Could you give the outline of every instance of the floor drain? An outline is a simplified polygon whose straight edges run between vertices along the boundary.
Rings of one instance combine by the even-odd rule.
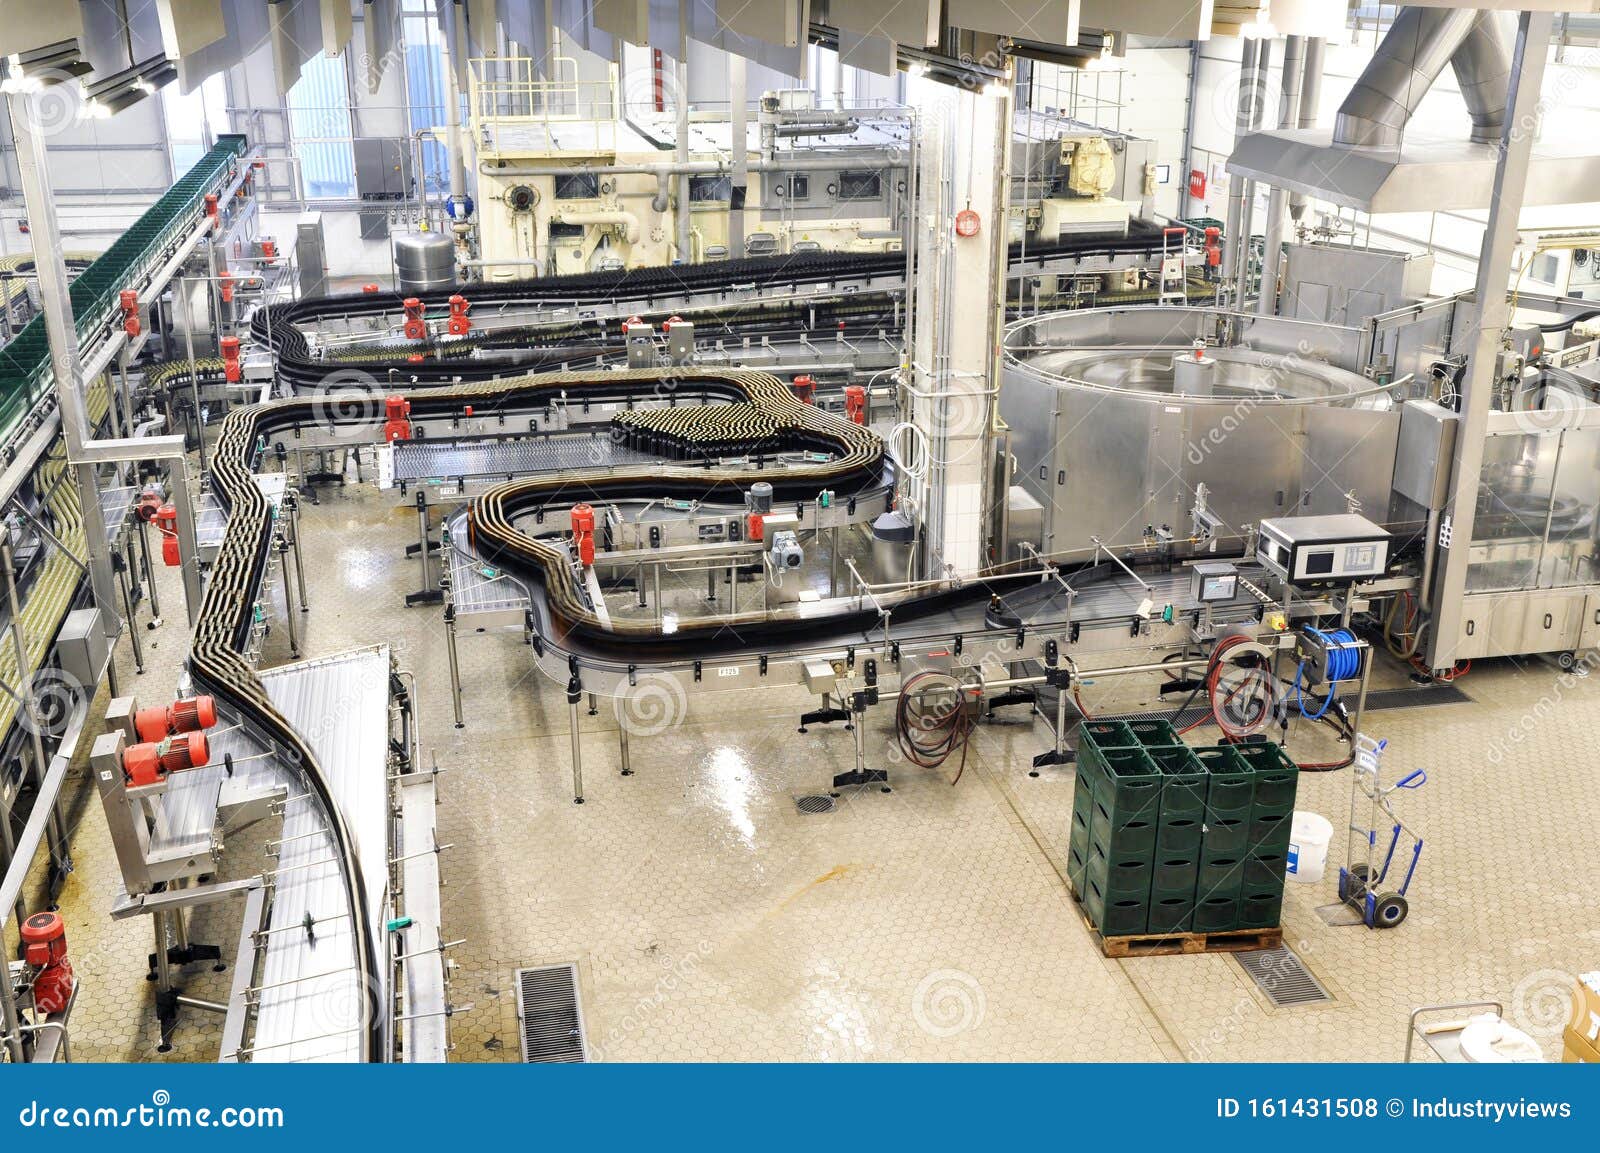
[[[1285,945],[1274,948],[1234,954],[1240,965],[1262,990],[1273,1004],[1280,1007],[1322,1003],[1331,1001],[1332,997],[1291,949]]]
[[[588,1060],[584,1022],[578,999],[577,970],[573,963],[517,970],[518,1014],[524,1063],[582,1063]]]
[[[807,795],[797,798],[796,803],[799,812],[805,815],[812,815],[830,813],[835,810],[835,799],[827,795]]]

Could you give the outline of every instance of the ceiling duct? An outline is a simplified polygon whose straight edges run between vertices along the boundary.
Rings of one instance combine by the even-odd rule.
[[[1452,66],[1472,119],[1472,141],[1484,143],[1497,141],[1501,135],[1511,64],[1509,29],[1496,13],[1471,9],[1407,7],[1401,10],[1337,113],[1332,141],[1338,147],[1399,149],[1412,116],[1447,64]]]

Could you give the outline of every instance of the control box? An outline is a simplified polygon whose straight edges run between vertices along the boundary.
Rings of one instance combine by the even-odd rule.
[[[1387,569],[1391,534],[1366,518],[1355,514],[1271,518],[1259,522],[1257,560],[1291,584],[1346,583],[1381,577]]]

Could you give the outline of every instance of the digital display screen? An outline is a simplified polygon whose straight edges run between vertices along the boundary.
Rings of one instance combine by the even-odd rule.
[[[1310,575],[1331,575],[1334,568],[1334,552],[1330,551],[1307,552],[1305,563],[1305,574]]]

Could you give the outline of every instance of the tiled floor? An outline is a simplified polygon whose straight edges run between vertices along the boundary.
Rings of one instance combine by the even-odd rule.
[[[1404,800],[1407,815],[1428,837],[1409,922],[1390,933],[1327,925],[1316,909],[1333,901],[1333,882],[1289,888],[1286,936],[1336,998],[1327,1007],[1272,1009],[1228,956],[1103,959],[1077,914],[1060,873],[1072,788],[1066,772],[1028,777],[1029,759],[1050,740],[1045,723],[1017,709],[978,731],[964,777],[907,767],[891,752],[890,707],[875,710],[866,735],[871,762],[891,767],[895,791],[846,794],[833,814],[803,816],[794,803],[851,763],[851,736],[836,727],[796,733],[796,714],[812,700],[786,689],[664,699],[659,732],[632,738],[633,777],[618,775],[617,716],[608,701],[583,722],[587,804],[571,803],[566,708],[561,687],[530,671],[530,654],[515,635],[461,637],[467,728],[453,729],[440,612],[401,605],[419,577],[402,552],[414,533],[414,514],[383,493],[331,488],[304,515],[312,600],[304,651],[309,657],[383,639],[419,677],[424,745],[447,771],[440,781],[446,938],[462,938],[454,987],[456,1060],[517,1060],[513,971],[531,964],[578,961],[591,1044],[607,1060],[1137,1060],[1398,1059],[1410,1009],[1425,1003],[1496,997],[1556,1055],[1567,974],[1600,967],[1600,922],[1593,895],[1594,731],[1600,716],[1600,677],[1578,682],[1545,664],[1480,666],[1463,685],[1479,703],[1372,713],[1369,728],[1390,741],[1389,766],[1426,766],[1429,786]],[[85,980],[74,1020],[74,1055],[85,1060],[155,1060],[144,963],[149,924],[108,920],[115,868],[94,790],[81,775],[69,788],[78,869],[64,899],[75,960]],[[149,672],[133,680],[126,643],[118,661],[140,694],[153,700],[172,690],[185,645],[180,588],[164,570],[165,627],[147,635]],[[1349,774],[1306,775],[1299,805],[1344,821]],[[171,1059],[215,1059],[218,1022],[188,1011]],[[238,911],[226,908],[198,931],[231,942]],[[204,973],[188,991],[217,997],[226,978]],[[1322,759],[1329,746],[1293,738],[1300,759]],[[282,630],[268,639],[269,664],[288,659]],[[1091,711],[1104,704],[1099,685],[1085,693]]]

